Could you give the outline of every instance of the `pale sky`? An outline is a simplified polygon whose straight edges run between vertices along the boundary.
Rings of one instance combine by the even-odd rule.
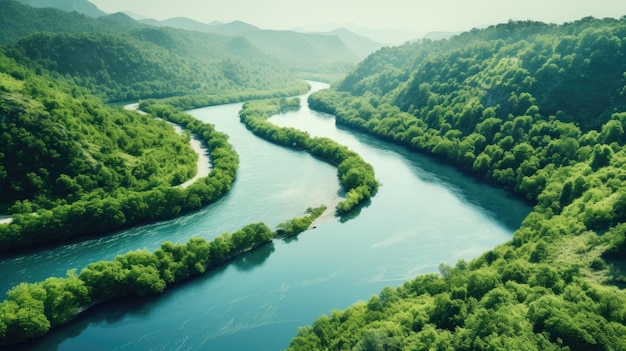
[[[102,10],[109,13],[127,11],[147,17],[161,20],[174,17],[186,17],[205,23],[214,21],[229,22],[235,20],[240,20],[265,29],[291,29],[295,27],[318,25],[331,22],[341,25],[356,24],[364,27],[380,29],[401,29],[421,33],[433,31],[465,31],[473,28],[515,20],[535,20],[557,24],[576,20],[586,16],[619,18],[626,15],[626,0],[427,0],[315,0],[301,1],[279,0],[179,0],[172,1],[158,0],[89,0]]]

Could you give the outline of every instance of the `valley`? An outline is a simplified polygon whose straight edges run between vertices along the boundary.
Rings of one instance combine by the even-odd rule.
[[[626,202],[626,17],[582,17],[557,24],[533,20],[513,20],[457,32],[444,30],[389,45],[341,27],[327,31],[265,29],[242,21],[204,23],[190,18],[148,19],[121,12],[107,14],[88,1],[0,0],[0,214],[0,275],[5,296],[0,305],[0,345],[7,349],[70,350],[97,345],[103,349],[416,350],[626,350],[626,274],[624,270]],[[142,113],[119,106],[134,100]]]

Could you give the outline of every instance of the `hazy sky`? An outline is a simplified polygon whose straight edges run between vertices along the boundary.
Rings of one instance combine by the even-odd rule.
[[[559,23],[576,20],[586,16],[619,18],[626,15],[626,0],[443,0],[311,0],[303,1],[281,0],[179,0],[172,1],[158,0],[90,0],[105,12],[129,11],[149,18],[162,19],[181,16],[207,23],[215,20],[225,22],[240,20],[265,29],[290,29],[295,27],[317,25],[329,22],[335,22],[342,25],[353,24],[371,28],[406,29],[419,33],[425,33],[431,31],[462,31],[477,27],[505,22],[509,20],[536,20],[553,23]]]

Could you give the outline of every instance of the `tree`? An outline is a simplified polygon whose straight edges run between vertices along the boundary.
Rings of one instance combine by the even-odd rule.
[[[46,315],[50,321],[51,326],[61,325],[67,322],[74,317],[81,307],[90,302],[90,296],[88,288],[83,281],[79,279],[77,275],[71,270],[66,278],[48,278],[42,283],[42,287],[46,290],[46,298],[44,303]]]
[[[121,263],[117,261],[102,261],[90,264],[80,272],[79,277],[89,288],[94,300],[106,300],[125,295],[127,292],[125,288],[126,286],[126,276]]]
[[[600,168],[608,166],[610,163],[613,152],[609,146],[605,145],[596,145],[593,150],[593,154],[591,164],[592,169],[597,170]]]
[[[125,280],[129,290],[128,292],[139,296],[143,296],[155,294],[163,292],[166,286],[166,283],[160,276],[157,268],[151,265],[146,266],[140,265],[133,265],[129,272],[126,273]]]

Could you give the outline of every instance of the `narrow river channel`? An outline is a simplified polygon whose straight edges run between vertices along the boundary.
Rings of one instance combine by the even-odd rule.
[[[302,96],[303,106],[300,110],[270,118],[273,123],[292,126],[316,136],[327,136],[356,151],[373,166],[382,185],[374,198],[356,217],[345,221],[332,217],[290,241],[275,241],[193,281],[179,285],[156,297],[120,301],[99,306],[42,339],[25,346],[35,350],[282,350],[299,327],[310,324],[315,318],[368,298],[386,286],[397,286],[418,274],[436,272],[440,263],[454,264],[460,259],[470,259],[495,246],[508,240],[530,210],[529,206],[506,193],[465,176],[452,168],[377,139],[337,128],[333,116],[310,111],[306,106],[306,96]],[[0,261],[0,286],[4,291],[20,281],[38,281],[50,276],[63,276],[68,269],[80,269],[92,261],[112,259],[115,255],[138,249],[155,250],[164,240],[181,243],[194,236],[210,239],[225,231],[234,231],[246,224],[262,221],[272,227],[290,218],[302,215],[307,207],[326,204],[331,208],[338,199],[339,186],[334,168],[302,152],[284,149],[254,137],[238,120],[239,103],[188,111],[196,118],[215,124],[217,129],[228,134],[240,157],[240,170],[232,191],[215,204],[195,213],[170,221],[130,229],[105,238],[86,241],[36,253],[7,258]],[[325,88],[324,84],[312,82],[314,90]]]

